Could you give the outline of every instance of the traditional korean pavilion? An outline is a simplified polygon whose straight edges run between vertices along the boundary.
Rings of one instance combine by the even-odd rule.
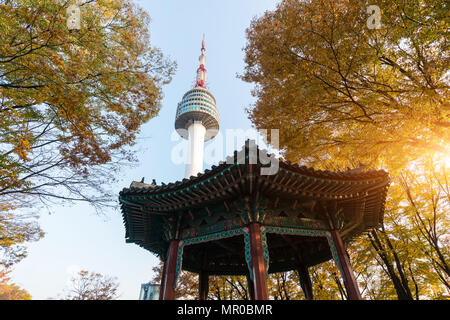
[[[383,220],[384,207],[389,181],[388,172],[353,170],[339,172],[319,171],[280,160],[278,171],[272,175],[263,175],[260,170],[265,166],[259,155],[267,155],[267,151],[254,147],[249,140],[240,152],[235,152],[234,157],[204,172],[178,182],[158,185],[132,182],[130,187],[122,190],[119,197],[126,231],[126,241],[137,244],[160,257],[164,262],[164,271],[161,284],[160,299],[173,299],[178,275],[182,269],[199,274],[199,299],[206,299],[208,291],[208,276],[213,275],[246,275],[253,299],[268,300],[267,277],[269,273],[298,270],[306,299],[313,299],[312,286],[308,271],[310,267],[333,258],[339,270],[350,299],[362,299],[344,246],[364,232],[379,225]]]

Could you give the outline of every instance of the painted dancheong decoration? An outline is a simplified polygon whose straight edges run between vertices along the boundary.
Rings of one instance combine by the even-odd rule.
[[[186,161],[185,178],[197,175],[203,171],[204,142],[212,139],[217,135],[219,128],[219,112],[217,107],[215,98],[206,86],[206,72],[205,65],[206,61],[205,50],[205,37],[203,37],[201,52],[199,59],[200,64],[197,70],[196,82],[194,88],[185,93],[181,101],[178,105],[176,113],[175,128],[182,138],[187,139],[189,147]]]
[[[186,179],[172,183],[158,185],[154,183],[132,182],[130,187],[122,190],[119,197],[126,233],[126,241],[140,246],[158,256],[164,263],[164,270],[160,288],[160,299],[168,300],[173,299],[178,277],[182,269],[199,274],[199,299],[206,299],[208,291],[208,278],[213,275],[242,275],[248,277],[251,299],[268,300],[267,278],[269,273],[294,270],[298,272],[300,283],[307,299],[313,299],[312,286],[308,268],[331,259],[336,262],[350,299],[362,299],[360,294],[345,247],[350,241],[382,223],[388,186],[390,181],[388,173],[382,170],[365,171],[361,169],[336,172],[322,171],[280,160],[278,171],[272,175],[263,175],[260,170],[268,164],[260,157],[275,157],[260,149],[249,139],[241,150],[217,165],[202,171],[203,142],[214,137],[219,127],[219,117],[214,97],[206,88],[205,45],[203,40],[195,87],[187,92],[178,106],[175,126],[182,137],[190,141],[192,162],[186,169]]]

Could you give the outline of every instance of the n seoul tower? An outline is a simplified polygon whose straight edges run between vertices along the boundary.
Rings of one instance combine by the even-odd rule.
[[[212,139],[217,135],[219,128],[219,112],[216,106],[216,102],[215,98],[206,87],[206,73],[205,64],[206,60],[205,53],[205,37],[203,37],[201,52],[199,59],[200,65],[197,71],[196,83],[194,87],[185,93],[180,103],[178,103],[175,122],[175,128],[181,137],[188,140],[188,149],[185,173],[185,178],[189,178],[203,171],[203,164],[204,142]]]

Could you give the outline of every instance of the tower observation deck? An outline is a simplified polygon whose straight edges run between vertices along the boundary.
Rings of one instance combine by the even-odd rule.
[[[206,73],[205,64],[206,60],[205,53],[205,40],[203,37],[201,52],[199,59],[200,65],[197,70],[196,84],[193,88],[186,92],[177,107],[175,123],[175,128],[181,137],[188,140],[188,152],[186,162],[185,178],[195,175],[203,171],[203,158],[204,142],[212,139],[217,135],[219,128],[219,113],[214,95],[206,88]]]

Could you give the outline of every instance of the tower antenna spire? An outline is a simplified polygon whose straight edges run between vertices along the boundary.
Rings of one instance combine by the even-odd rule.
[[[197,70],[196,84],[195,87],[201,87],[206,88],[206,73],[205,64],[206,60],[205,51],[206,51],[205,44],[205,34],[203,34],[202,46],[201,50],[201,54],[199,58],[200,65]]]

